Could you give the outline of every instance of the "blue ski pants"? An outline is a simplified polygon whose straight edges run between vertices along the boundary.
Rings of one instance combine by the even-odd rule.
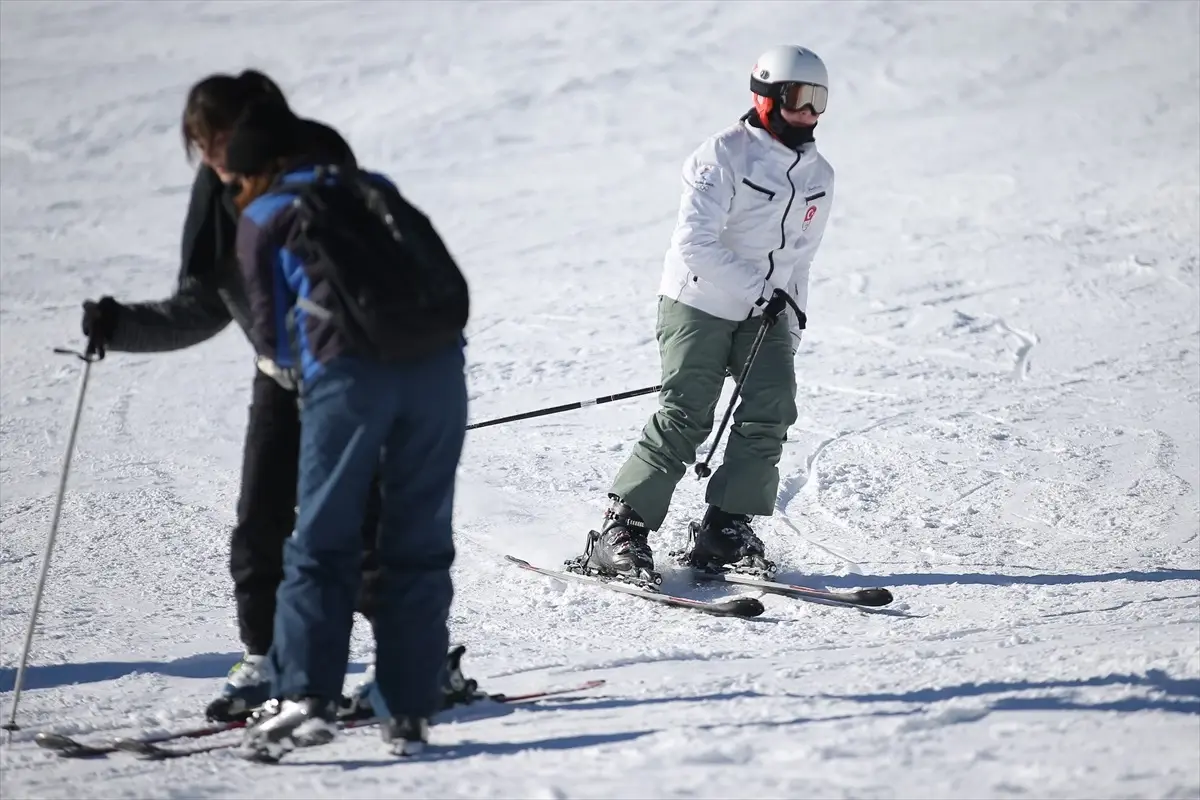
[[[278,698],[309,696],[333,701],[341,696],[348,659],[356,597],[362,573],[363,541],[361,526],[374,473],[379,470],[382,495],[377,555],[380,569],[374,625],[377,685],[392,714],[430,717],[441,707],[439,677],[449,642],[447,622],[453,594],[450,570],[455,557],[451,521],[456,473],[465,437],[467,402],[463,349],[457,344],[420,361],[392,365],[346,356],[335,358],[303,389],[297,524],[284,550],[284,577],[278,591],[274,636],[268,658],[274,674],[273,695]]]

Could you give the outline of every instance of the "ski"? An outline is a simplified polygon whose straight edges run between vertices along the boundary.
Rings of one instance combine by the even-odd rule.
[[[242,744],[241,740],[224,741],[190,748],[174,747],[167,743],[155,743],[138,738],[117,739],[113,743],[115,750],[133,755],[143,760],[165,760],[181,758],[217,750],[234,748]],[[346,730],[378,724],[381,720],[377,718],[339,721],[337,725],[339,730]]]
[[[105,756],[118,752],[127,753],[144,760],[169,760],[238,746],[242,740],[226,741],[194,747],[176,747],[171,745],[182,740],[202,738],[246,727],[246,721],[237,721],[172,733],[118,738],[93,744],[81,742],[61,734],[40,731],[34,738],[39,746],[65,758],[84,758]],[[605,679],[595,679],[571,686],[510,695],[501,693],[480,695],[474,702],[487,701],[515,705],[535,702],[544,698],[586,691],[605,685]],[[338,721],[339,730],[347,730],[379,724],[380,718]]]
[[[143,760],[165,760],[181,758],[222,749],[230,749],[241,745],[241,740],[216,743],[193,748],[184,748],[165,746],[136,739],[119,740],[115,743],[118,750],[132,754]],[[498,703],[517,705],[534,702],[543,698],[585,691],[602,686],[607,682],[600,678],[572,686],[513,695],[499,693],[482,695],[470,704],[455,707],[466,708],[477,702],[489,700]],[[342,731],[374,726],[381,722],[381,718],[369,718],[339,721],[337,728]]]
[[[702,570],[693,570],[693,574],[698,580],[748,586],[766,592],[814,602],[864,608],[878,608],[889,604],[894,600],[891,592],[884,588],[875,588],[861,589],[851,592],[840,592],[819,589],[773,581],[769,581],[733,572],[710,572]]]
[[[115,741],[115,746],[118,751],[128,753],[144,760],[165,760],[186,757],[202,753],[231,748],[240,744],[240,740],[230,741],[224,741],[186,749],[149,743],[136,739]]]
[[[233,721],[179,731],[135,737],[115,739],[93,743],[81,742],[66,735],[45,731],[35,734],[34,741],[39,747],[52,751],[63,758],[88,758],[104,756],[125,748],[140,745],[152,746],[159,743],[185,739],[198,739],[245,727],[245,721]]]
[[[501,693],[486,695],[485,698],[499,703],[518,704],[542,699],[548,697],[585,691],[601,687],[607,682],[603,679],[593,679],[578,685],[564,688],[544,690],[514,695],[509,695]]]
[[[765,607],[758,599],[747,597],[740,597],[717,601],[700,601],[668,594],[658,591],[640,588],[617,580],[606,580],[600,577],[536,566],[524,560],[511,555],[505,555],[505,559],[524,569],[551,577],[571,580],[616,591],[638,597],[668,606],[693,610],[716,616],[746,618],[756,617],[764,613]]]
[[[53,751],[58,755],[65,758],[86,758],[104,756],[117,750],[111,743],[104,742],[95,744],[81,742],[66,735],[48,732],[40,732],[35,735],[34,741],[41,748]]]

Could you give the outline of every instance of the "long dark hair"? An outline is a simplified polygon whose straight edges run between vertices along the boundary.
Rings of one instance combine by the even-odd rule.
[[[282,91],[272,79],[260,71],[248,69],[235,76],[223,73],[212,74],[193,85],[188,93],[181,121],[181,133],[185,150],[190,161],[195,158],[198,147],[210,143],[215,136],[232,130],[240,116],[252,105],[261,101],[276,102],[286,107],[287,103]]]

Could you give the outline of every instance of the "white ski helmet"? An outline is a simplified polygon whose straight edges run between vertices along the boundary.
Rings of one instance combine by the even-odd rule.
[[[808,104],[818,114],[825,112],[828,99],[828,73],[822,60],[811,50],[797,45],[780,45],[772,48],[761,54],[754,65],[751,75],[751,87],[758,116],[764,125],[771,129],[771,111],[776,108],[799,109]]]

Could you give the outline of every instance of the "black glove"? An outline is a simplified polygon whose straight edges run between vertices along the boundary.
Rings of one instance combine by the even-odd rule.
[[[780,316],[787,308],[787,303],[786,294],[779,289],[775,289],[770,300],[767,303],[762,312],[764,317],[769,320],[772,326],[778,321]]]
[[[88,339],[88,354],[94,354],[100,359],[104,358],[106,345],[112,339],[117,327],[121,306],[111,296],[104,296],[98,301],[87,301],[83,302],[82,332]]]

